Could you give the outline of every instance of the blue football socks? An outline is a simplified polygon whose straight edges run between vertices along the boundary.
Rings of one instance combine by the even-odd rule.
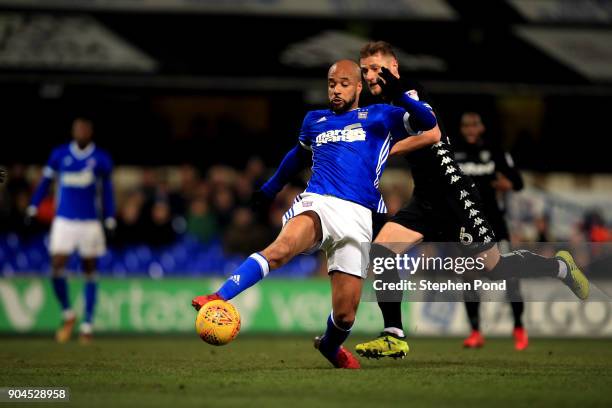
[[[267,260],[260,253],[254,253],[247,258],[236,270],[217,292],[219,296],[225,300],[230,300],[262,279],[269,273],[269,265]]]

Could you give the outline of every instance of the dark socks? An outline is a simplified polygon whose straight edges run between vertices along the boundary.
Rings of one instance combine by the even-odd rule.
[[[547,258],[525,250],[520,250],[501,255],[500,260],[494,268],[486,274],[491,280],[500,280],[527,277],[557,277],[559,273],[559,261],[554,258]]]
[[[480,302],[464,302],[469,321],[472,330],[480,331],[479,320],[479,310]]]
[[[61,306],[63,311],[70,309],[70,305],[68,293],[68,286],[66,278],[63,275],[58,277],[52,277],[52,284],[54,292]]]
[[[378,304],[383,316],[384,324],[384,328],[396,328],[403,331],[402,318],[401,303],[403,295],[402,291],[377,291],[376,293]],[[371,251],[371,259],[376,257],[395,258],[396,253],[381,245],[373,244]],[[376,277],[381,280],[386,283],[395,283],[400,282],[400,275],[396,268],[387,269],[381,274]]]
[[[333,317],[333,311],[328,318],[326,331],[322,337],[319,346],[319,350],[332,364],[336,365],[336,357],[340,347],[342,344],[348,337],[350,333],[351,327],[345,328],[339,328],[334,322]]]

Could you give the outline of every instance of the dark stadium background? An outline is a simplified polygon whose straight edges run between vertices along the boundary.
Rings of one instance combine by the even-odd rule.
[[[612,170],[605,149],[593,149],[592,143],[575,143],[576,137],[593,137],[607,134],[606,114],[612,93],[611,83],[592,81],[521,39],[513,31],[515,27],[527,25],[573,29],[591,28],[605,30],[607,25],[579,22],[538,24],[530,23],[505,1],[485,2],[476,6],[459,1],[450,1],[459,19],[448,21],[360,17],[348,18],[339,13],[327,18],[252,16],[198,13],[120,12],[60,10],[21,10],[26,16],[42,12],[56,16],[81,16],[86,13],[155,60],[158,67],[149,73],[81,71],[77,70],[1,69],[3,132],[7,140],[0,154],[2,163],[18,162],[41,163],[52,146],[65,140],[70,117],[78,110],[87,109],[98,116],[99,144],[111,150],[117,164],[178,164],[189,161],[204,169],[215,161],[206,154],[213,144],[219,152],[236,142],[245,147],[222,156],[222,161],[237,165],[242,163],[245,152],[254,149],[272,167],[293,143],[305,110],[325,102],[304,97],[307,92],[322,92],[326,63],[312,68],[293,67],[280,62],[280,56],[289,46],[325,31],[335,30],[369,39],[387,39],[406,53],[434,55],[447,65],[442,73],[428,69],[404,72],[424,84],[451,134],[455,133],[459,115],[468,108],[482,112],[492,132],[511,151],[522,168],[547,171],[608,172]],[[200,97],[203,109],[216,98],[253,98],[266,107],[266,126],[251,137],[230,127],[239,124],[231,123],[201,137],[194,122],[187,131],[177,129],[177,124],[155,106],[160,100],[171,101],[181,97]],[[546,107],[540,112],[530,112],[534,128],[502,131],[511,118],[499,106],[516,98],[524,103],[524,110],[540,102]],[[35,137],[36,149],[26,148]],[[144,143],[149,154],[139,154]]]
[[[473,353],[462,353],[459,336],[469,333],[462,303],[404,302],[405,327],[412,349],[406,361],[363,361],[364,372],[342,378],[313,352],[309,334],[321,331],[330,308],[329,287],[321,255],[303,256],[234,300],[244,322],[240,337],[225,349],[212,349],[193,334],[192,296],[212,291],[249,254],[263,247],[279,231],[281,216],[304,186],[305,177],[298,177],[279,196],[269,212],[257,213],[249,207],[249,198],[295,144],[305,111],[326,107],[326,73],[331,62],[341,58],[357,59],[359,46],[369,40],[387,40],[399,51],[402,77],[421,83],[447,134],[455,141],[462,112],[479,111],[487,127],[487,137],[510,152],[525,178],[525,191],[507,196],[509,222],[514,245],[567,246],[580,249],[578,261],[588,266],[587,274],[608,288],[612,247],[612,164],[609,147],[612,79],[612,0],[567,0],[422,1],[280,0],[0,0],[0,166],[8,168],[8,179],[0,188],[0,361],[0,385],[70,385],[75,403],[90,406],[244,405],[291,406],[420,404],[430,406],[525,406],[610,406],[612,302],[555,302],[560,292],[548,282],[535,282],[530,293],[541,302],[526,303],[525,324],[532,338],[529,350],[515,354],[509,337],[512,327],[508,305],[499,301],[483,305],[482,320],[488,346]],[[70,140],[71,121],[82,114],[94,120],[96,144],[109,152],[115,164],[114,182],[120,228],[109,239],[110,252],[99,260],[100,294],[95,318],[96,336],[92,349],[52,343],[52,334],[60,322],[60,312],[49,283],[48,229],[53,216],[53,199],[50,194],[33,223],[25,222],[25,210],[52,148]],[[392,213],[410,197],[412,185],[407,161],[393,157],[381,185]],[[382,323],[376,303],[362,302],[350,346],[375,335]],[[71,295],[78,313],[82,300],[78,258],[70,261]],[[329,393],[330,384],[351,392]]]

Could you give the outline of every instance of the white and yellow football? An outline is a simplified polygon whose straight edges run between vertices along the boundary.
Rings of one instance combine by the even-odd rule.
[[[199,311],[197,315],[195,325],[196,331],[202,340],[209,344],[218,346],[227,344],[233,340],[237,335],[240,329],[241,323],[240,315],[236,308],[231,304],[223,300],[214,300],[205,304]]]

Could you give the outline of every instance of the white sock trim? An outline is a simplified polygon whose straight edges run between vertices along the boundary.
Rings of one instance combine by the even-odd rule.
[[[405,337],[405,334],[403,330],[395,327],[388,327],[383,329],[383,332],[390,333],[395,335],[399,337]]]
[[[66,309],[62,311],[62,316],[63,320],[69,320],[75,317],[76,316],[75,312],[71,309]]]
[[[558,278],[563,279],[565,279],[567,276],[568,271],[568,267],[566,263],[564,261],[558,260],[559,263],[559,267]]]
[[[333,316],[333,309],[332,312],[330,314],[330,318],[334,326],[339,330],[346,332],[350,332],[354,324],[354,323],[352,324],[350,328],[346,329],[339,327],[336,323]]]
[[[258,253],[254,253],[249,256],[249,257],[255,260],[260,266],[262,273],[262,277],[266,277],[269,272],[269,264],[267,260],[261,255]]]
[[[91,323],[83,322],[80,326],[80,333],[83,334],[92,334],[93,332],[93,326]]]

